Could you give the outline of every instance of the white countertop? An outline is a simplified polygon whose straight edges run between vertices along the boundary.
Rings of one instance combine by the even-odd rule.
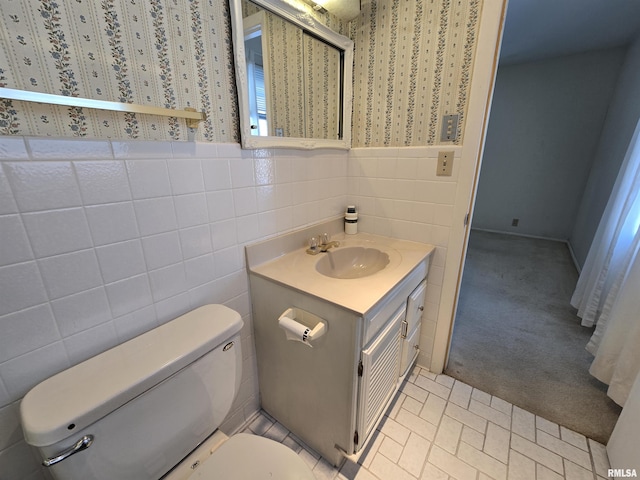
[[[385,268],[369,276],[351,279],[337,279],[320,274],[316,269],[316,264],[326,253],[311,255],[306,253],[306,248],[301,248],[260,264],[249,266],[250,272],[341,306],[362,315],[366,314],[376,304],[417,266],[435,250],[432,245],[396,239],[365,233],[359,233],[355,235],[346,235],[342,233],[333,235],[331,239],[340,242],[338,249],[354,246],[379,249],[389,255],[390,262]]]

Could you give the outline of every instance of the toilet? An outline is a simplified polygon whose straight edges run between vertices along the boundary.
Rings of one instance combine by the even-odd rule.
[[[243,323],[239,314],[223,305],[205,305],[43,381],[28,392],[21,404],[20,411],[25,440],[40,451],[44,464],[55,479],[164,480],[209,479],[245,480],[252,479],[312,480],[316,478],[300,457],[287,447],[272,440],[249,434],[238,434],[229,438],[217,429],[230,411],[241,382],[242,360],[240,333]]]

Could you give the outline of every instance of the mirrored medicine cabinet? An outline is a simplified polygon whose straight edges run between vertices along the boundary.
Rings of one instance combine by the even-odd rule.
[[[349,149],[351,144],[353,41],[331,30],[301,8],[281,0],[230,0],[231,7],[236,79],[238,92],[242,149],[254,149],[274,147],[311,149],[320,148],[332,148]]]

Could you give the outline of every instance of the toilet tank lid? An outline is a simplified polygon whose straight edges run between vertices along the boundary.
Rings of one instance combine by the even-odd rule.
[[[80,431],[155,385],[237,334],[243,325],[240,315],[226,306],[212,304],[203,306],[57,374],[42,382],[29,391],[22,401],[20,408],[23,428],[26,441],[33,446],[41,447],[53,444]]]

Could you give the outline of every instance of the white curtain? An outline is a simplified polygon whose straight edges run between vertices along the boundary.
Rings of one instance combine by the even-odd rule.
[[[590,370],[591,374],[609,385],[608,393],[618,404],[623,405],[640,368],[640,261],[638,253],[640,246],[640,234],[638,230],[640,222],[640,121],[633,136],[608,203],[595,236],[571,302],[578,310],[583,326],[597,326],[586,349],[596,356]]]

